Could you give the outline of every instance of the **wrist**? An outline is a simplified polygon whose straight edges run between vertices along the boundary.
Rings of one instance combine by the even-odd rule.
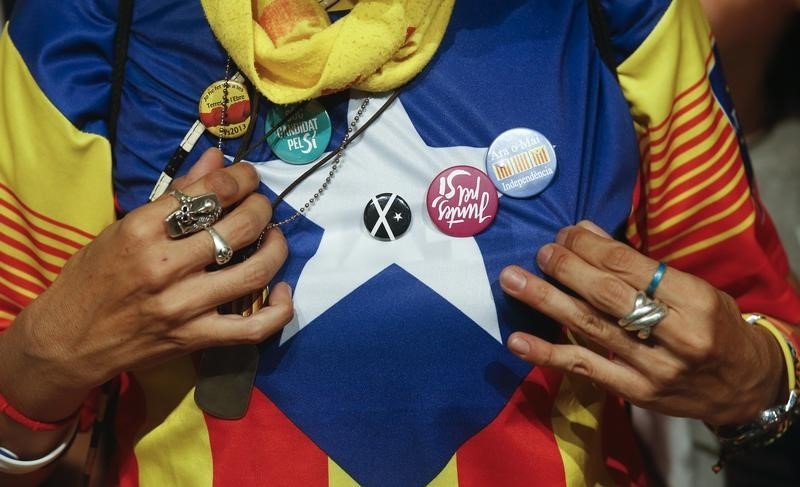
[[[773,392],[764,395],[765,400],[772,399],[746,423],[713,428],[720,441],[721,449],[720,461],[713,468],[717,473],[722,467],[727,459],[741,452],[769,445],[785,433],[800,412],[799,390],[797,388],[797,373],[800,368],[797,353],[792,343],[773,323],[759,315],[743,315],[745,321],[754,326],[753,330],[772,345],[764,353],[768,363],[777,364],[765,369],[769,372],[766,376],[767,384],[778,383],[762,390]],[[780,374],[776,373],[780,369]]]
[[[56,431],[48,432],[48,438],[37,437],[39,446],[33,448],[31,440],[15,446],[12,438],[4,441],[0,445],[0,478],[5,474],[9,474],[13,476],[30,474],[42,470],[55,461],[68,449],[78,430],[78,421],[74,420],[65,427]]]
[[[18,318],[6,332],[0,334],[0,391],[10,405],[21,414],[33,420],[50,423],[61,421],[74,415],[84,402],[92,388],[88,383],[84,384],[63,372],[68,365],[57,360],[49,360],[46,353],[40,353],[38,345],[28,338],[31,334],[25,329],[25,323]]]
[[[782,336],[776,336],[773,331],[769,330],[763,326],[754,326],[752,331],[762,337],[765,347],[765,355],[767,359],[767,366],[763,369],[767,372],[765,380],[766,385],[757,411],[761,411],[777,404],[784,403],[788,400],[790,391],[798,386],[793,378],[794,364],[790,356],[792,352],[784,347],[787,339]]]

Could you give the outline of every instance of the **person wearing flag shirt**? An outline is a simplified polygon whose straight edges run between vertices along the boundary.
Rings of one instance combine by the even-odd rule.
[[[115,38],[124,2],[84,0],[67,4],[30,0],[18,3],[0,42],[2,107],[0,156],[1,258],[0,289],[0,464],[3,482],[22,484],[43,478],[74,434],[77,412],[96,388],[111,381],[118,393],[111,411],[115,455],[107,483],[125,485],[647,485],[623,402],[669,414],[697,418],[733,440],[744,438],[762,411],[794,404],[793,323],[800,321],[800,301],[772,224],[749,184],[748,163],[706,23],[696,0],[613,2],[419,2],[408,0],[338,2],[328,12],[314,0],[138,1],[133,6],[118,110],[112,96]],[[237,70],[264,99],[251,107],[252,141],[202,135],[171,186],[183,193],[147,201],[160,173],[196,119],[203,90],[219,80],[229,88]],[[293,185],[308,167],[281,161],[262,138],[272,109],[314,98],[329,115],[333,133],[326,152],[341,150],[336,163]],[[237,344],[258,344],[259,362],[243,418],[223,419],[199,408],[193,397],[203,374],[200,350]],[[552,178],[530,195],[500,193],[479,183],[492,177],[490,156],[537,141],[536,163],[552,164]],[[462,196],[483,198],[461,236],[428,211],[429,195],[447,197],[447,184],[463,173],[475,179],[476,187],[459,186]],[[170,239],[164,222],[180,205],[210,192],[227,211],[210,230]],[[405,202],[411,222],[404,234],[379,240],[376,228],[391,220],[380,198]],[[260,309],[221,315],[217,307],[269,285],[269,299]],[[246,260],[222,269],[209,268],[222,241],[237,251],[259,240],[258,249]],[[777,413],[768,435],[747,436],[749,446],[767,442],[789,425],[792,412]],[[367,229],[364,214],[373,203],[379,224]],[[246,143],[246,163],[226,164]],[[348,145],[346,137],[369,122],[368,128]]]

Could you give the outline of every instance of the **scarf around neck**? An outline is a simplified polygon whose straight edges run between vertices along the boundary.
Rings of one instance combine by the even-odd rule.
[[[388,91],[406,83],[422,70],[434,55],[442,39],[454,5],[454,0],[362,0],[355,2],[352,10],[336,22],[331,22],[325,9],[315,0],[202,0],[202,5],[212,30],[239,68],[264,95],[274,103],[288,104],[351,88],[372,92]]]

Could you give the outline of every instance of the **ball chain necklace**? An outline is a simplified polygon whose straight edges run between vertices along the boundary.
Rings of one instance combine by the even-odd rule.
[[[231,61],[231,57],[227,55],[225,70],[225,75],[223,83],[221,114],[219,126],[218,144],[217,145],[219,151],[224,153],[223,150],[223,143],[225,132],[225,127],[227,123],[227,119],[229,99],[230,75]]]
[[[246,413],[260,355],[256,346],[250,345],[229,346],[206,349],[200,359],[194,398],[197,405],[205,412],[222,419],[238,419]],[[346,128],[342,141],[337,147],[294,180],[271,202],[274,210],[293,189],[330,162],[330,169],[320,186],[296,212],[286,219],[276,222],[268,222],[255,243],[254,249],[260,248],[266,231],[293,221],[309,211],[329,189],[343,161],[342,157],[349,144],[358,137],[379,118],[398,96],[399,92],[395,91],[377,111],[359,127],[359,123],[369,103],[369,98],[364,99]],[[151,200],[160,196],[167,188],[190,151],[205,130],[205,126],[198,120],[192,126],[173,156],[153,189]],[[220,312],[247,316],[258,311],[268,300],[268,287],[251,293],[220,307]],[[222,152],[228,118],[231,57],[226,59],[225,78],[222,85],[222,100],[217,147]],[[258,142],[238,151],[232,162],[237,163],[268,140],[269,136],[283,126],[305,107],[307,102],[297,105],[272,127]],[[238,71],[233,77],[236,82],[244,81],[244,77]],[[248,138],[255,124],[251,121],[245,134]],[[244,251],[240,258],[246,260],[250,252]],[[325,6],[333,5],[337,1],[329,1]],[[254,106],[260,97],[256,92]]]
[[[258,347],[251,345],[228,346],[205,349],[200,358],[194,397],[196,405],[207,413],[223,419],[234,419],[242,417],[246,412],[259,359]],[[293,221],[309,211],[329,189],[335,175],[341,167],[343,154],[350,143],[362,134],[370,125],[376,121],[398,96],[399,92],[395,91],[372,116],[359,126],[370,99],[365,98],[348,124],[341,142],[337,147],[294,180],[272,201],[272,207],[276,208],[292,190],[313,174],[330,163],[329,171],[321,185],[293,215],[278,222],[268,222],[254,245],[250,246],[250,250],[241,252],[228,265],[243,261],[262,244],[266,231]],[[165,192],[180,167],[206,128],[198,119],[192,126],[162,172],[151,194],[151,201]],[[219,307],[219,313],[247,316],[258,311],[268,300],[268,288],[263,288]],[[231,81],[240,82],[245,80],[238,71],[230,77],[231,60],[228,56],[223,80],[220,119],[217,137],[217,147],[222,151],[229,118],[229,94]],[[239,162],[256,148],[265,143],[270,135],[286,124],[305,106],[307,102],[299,104],[291,110],[257,142],[239,151],[233,159],[233,163]],[[251,121],[245,135],[249,135],[255,124]],[[254,104],[259,100],[256,93]]]

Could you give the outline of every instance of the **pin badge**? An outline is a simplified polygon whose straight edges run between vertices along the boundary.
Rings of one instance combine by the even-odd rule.
[[[311,163],[324,153],[332,136],[331,120],[323,105],[316,101],[311,101],[294,114],[271,134],[267,137],[267,141],[277,157],[290,164],[301,165]],[[274,106],[267,116],[265,126],[267,132],[296,109],[297,105]]]
[[[228,139],[238,138],[246,132],[251,120],[250,113],[251,108],[249,94],[245,86],[241,82],[220,80],[213,83],[204,91],[200,98],[199,107],[199,117],[201,122],[212,135]],[[227,84],[227,108],[225,112],[225,125],[221,126],[223,115],[223,102],[226,97],[224,92]]]
[[[481,171],[470,166],[454,166],[438,174],[429,187],[427,195],[426,204],[430,218],[439,230],[448,235],[456,237],[468,237],[476,235],[484,230],[493,222],[498,210],[498,197],[497,192],[488,176]]]
[[[527,198],[539,194],[552,182],[557,170],[557,158],[553,146],[545,136],[538,132],[527,128],[516,128],[504,132],[497,137],[490,146],[486,158],[486,171],[496,188],[505,195],[516,198]]]
[[[412,214],[409,206],[405,200],[395,193],[382,193],[370,199],[365,208],[363,218],[365,226],[370,235],[379,240],[386,241],[394,241],[407,231],[411,223]]]

